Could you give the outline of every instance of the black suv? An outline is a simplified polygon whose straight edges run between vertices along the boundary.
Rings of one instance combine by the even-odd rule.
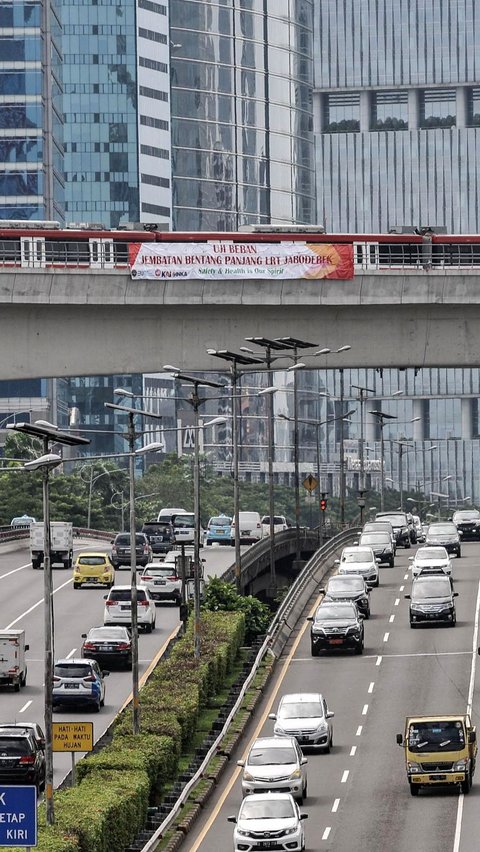
[[[450,576],[423,575],[416,578],[412,585],[411,595],[405,595],[406,599],[410,600],[410,627],[414,628],[419,624],[442,622],[454,627],[456,622],[456,611],[454,599],[459,594],[453,591]]]
[[[35,785],[39,791],[43,791],[45,787],[45,764],[44,741],[35,737],[31,727],[24,727],[20,724],[0,727],[0,784],[5,785],[15,784],[26,785]]]
[[[167,554],[173,547],[175,542],[173,524],[169,521],[160,521],[152,520],[144,523],[142,527],[142,531],[147,537],[152,548],[153,554]]]
[[[471,509],[473,510],[460,510],[455,512],[452,519],[457,528],[458,531],[462,533],[462,540],[466,540],[467,538],[479,540],[480,538],[480,511]]]
[[[406,548],[410,548],[412,543],[416,543],[416,535],[414,536],[414,540],[412,540],[412,531],[406,513],[402,512],[381,512],[376,514],[375,520],[389,521],[391,523],[396,540],[397,546],[403,546]]]
[[[115,568],[131,565],[131,548],[130,533],[118,533],[112,543],[111,559]],[[136,533],[135,539],[136,557],[136,565],[144,567],[152,560],[153,555],[151,546],[145,533]]]
[[[335,575],[329,578],[325,588],[320,588],[319,592],[324,594],[324,601],[353,601],[359,610],[367,620],[370,616],[370,601],[369,597],[370,591],[362,576],[353,574],[351,575]]]
[[[364,631],[363,620],[355,603],[348,601],[341,602],[325,601],[320,604],[314,617],[307,620],[312,621],[311,630],[311,656],[318,656],[321,650],[343,650],[348,649],[353,650],[358,654],[362,654],[364,647]]]

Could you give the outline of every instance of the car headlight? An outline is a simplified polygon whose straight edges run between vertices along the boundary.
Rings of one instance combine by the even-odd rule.
[[[407,762],[407,770],[412,773],[418,773],[422,772],[422,768],[420,764],[416,762],[409,762],[411,761]]]
[[[237,834],[243,837],[247,837],[249,836],[249,832],[245,830],[239,829],[237,828]]]
[[[352,634],[354,635],[358,635],[360,634],[360,630],[359,626],[352,626],[347,629],[347,632]]]
[[[324,629],[318,626],[313,625],[312,628],[312,634],[315,635],[321,635],[325,633]]]
[[[274,734],[277,735],[286,735],[286,731],[284,729],[281,725],[276,724],[274,727]]]
[[[465,771],[467,768],[468,764],[468,760],[464,758],[454,763],[453,770],[456,771]]]
[[[301,772],[300,768],[298,768],[294,770],[290,776],[290,779],[296,779],[301,777]]]
[[[286,828],[283,833],[285,834],[283,835],[291,835],[297,832],[298,828],[297,827],[293,827],[291,828]]]
[[[243,778],[244,781],[248,781],[250,782],[254,780],[254,778],[252,774],[249,771],[245,770],[244,769]]]

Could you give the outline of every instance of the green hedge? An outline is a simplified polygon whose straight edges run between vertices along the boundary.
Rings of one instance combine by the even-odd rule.
[[[39,808],[38,852],[122,852],[133,840],[145,824],[149,802],[154,801],[162,786],[175,778],[181,748],[190,744],[195,734],[199,714],[208,701],[221,690],[244,642],[245,622],[243,612],[202,612],[201,629],[201,658],[194,659],[193,623],[189,622],[185,636],[175,644],[169,659],[159,662],[139,696],[141,734],[132,735],[132,710],[130,706],[124,709],[114,722],[111,744],[77,763],[78,785],[74,788],[56,791],[54,795],[55,826],[45,826],[44,805]]]

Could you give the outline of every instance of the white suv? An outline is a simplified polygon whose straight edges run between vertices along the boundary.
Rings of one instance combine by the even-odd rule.
[[[105,597],[104,625],[131,625],[131,585],[114,585]],[[147,587],[137,588],[137,612],[138,626],[144,628],[145,632],[150,633],[155,628],[156,618],[156,613],[155,604],[150,595]]]
[[[139,585],[143,588],[147,588],[154,602],[159,602],[165,600],[172,600],[177,604],[181,604],[181,588],[182,582],[178,575],[176,565],[169,562],[165,563],[149,563],[143,570],[139,578]]]

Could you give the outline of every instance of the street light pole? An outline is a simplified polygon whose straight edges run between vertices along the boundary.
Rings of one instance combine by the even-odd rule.
[[[385,468],[384,439],[384,428],[386,420],[390,420],[397,419],[397,417],[378,410],[373,410],[369,412],[377,418],[377,419],[380,430],[380,446],[381,466],[380,489],[380,506],[382,513],[384,510],[384,502]]]
[[[364,518],[365,498],[364,500],[365,486],[364,451],[364,405],[367,393],[375,393],[375,390],[367,387],[353,385],[351,386],[359,391],[359,395],[357,398],[360,403],[360,429],[359,452],[360,469],[359,480],[359,497],[360,519],[360,525],[363,526]]]

